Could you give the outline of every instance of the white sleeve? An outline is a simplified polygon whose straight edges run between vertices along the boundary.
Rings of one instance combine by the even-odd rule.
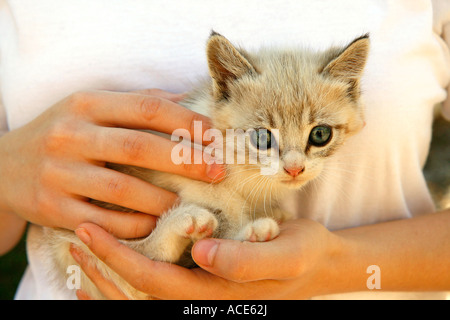
[[[448,65],[450,69],[450,0],[432,0],[433,4],[433,28],[434,32],[442,38],[442,45],[448,60],[447,67]],[[442,113],[445,118],[450,121],[450,85],[447,85],[447,99],[443,103],[443,108]]]

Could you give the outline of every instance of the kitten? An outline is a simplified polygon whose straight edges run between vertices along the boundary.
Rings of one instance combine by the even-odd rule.
[[[176,175],[127,166],[108,164],[110,168],[138,177],[151,183],[177,193],[181,200],[179,204],[162,215],[155,229],[146,239],[120,241],[151,259],[179,264],[188,267],[194,266],[189,249],[196,240],[209,236],[247,241],[269,241],[279,234],[278,223],[290,218],[289,214],[280,209],[280,199],[293,190],[299,189],[320,174],[328,159],[347,138],[361,130],[364,125],[363,108],[360,97],[360,81],[369,51],[369,35],[357,38],[345,48],[332,48],[323,52],[300,49],[281,50],[274,48],[264,48],[254,54],[235,47],[224,37],[213,31],[207,43],[207,57],[211,79],[190,94],[181,104],[192,110],[209,116],[212,120],[213,127],[226,136],[227,129],[241,129],[249,132],[245,136],[245,163],[226,164],[226,179],[219,184],[211,184],[192,180]],[[39,251],[48,256],[47,269],[64,288],[67,266],[76,264],[69,252],[70,242],[74,243],[92,256],[92,261],[105,276],[113,281],[129,298],[148,298],[145,294],[134,289],[105,265],[91,254],[72,232],[42,227],[43,242],[39,246]],[[260,161],[250,163],[250,152],[265,151],[272,155],[278,155],[277,166],[272,174],[261,174],[263,168],[268,166]],[[92,298],[104,298],[87,277],[82,274],[82,287]],[[109,204],[94,202],[101,206],[126,211],[127,209]],[[225,151],[229,152],[230,139],[225,138]],[[240,150],[234,145],[231,150],[233,155]]]

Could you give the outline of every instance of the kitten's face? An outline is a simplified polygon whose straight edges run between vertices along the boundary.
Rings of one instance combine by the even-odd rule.
[[[366,59],[368,48],[368,39],[364,37],[356,40],[344,50],[333,49],[321,54],[304,52],[284,51],[265,51],[253,56],[241,54],[240,59],[245,59],[240,66],[229,73],[231,77],[215,81],[220,84],[215,87],[216,105],[212,116],[215,127],[222,130],[233,128],[249,132],[246,138],[246,147],[250,153],[267,150],[270,156],[278,155],[279,161],[272,174],[265,176],[281,186],[292,188],[299,188],[319,175],[324,167],[326,159],[332,155],[345,141],[348,137],[358,132],[364,125],[362,109],[359,99],[359,81]],[[259,162],[251,164],[247,161],[245,165],[232,165],[243,167],[247,175],[254,169],[259,171],[266,166]],[[221,68],[218,72],[222,77],[231,68],[226,66],[227,57],[222,56],[219,64]],[[220,41],[227,41],[222,36],[215,35]],[[228,42],[220,42],[220,46],[229,46]],[[241,74],[236,74],[239,67],[243,69]],[[355,63],[356,58],[361,59],[360,63]],[[236,66],[235,56],[231,61]],[[228,55],[231,49],[227,47]],[[215,73],[211,72],[214,80]]]

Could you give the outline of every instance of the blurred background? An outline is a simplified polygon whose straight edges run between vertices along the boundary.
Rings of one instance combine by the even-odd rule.
[[[428,185],[438,209],[450,208],[450,123],[441,117],[440,106],[436,110],[436,117],[433,128],[433,138],[430,153],[425,167],[424,172]]]
[[[436,119],[433,128],[433,138],[430,153],[424,172],[435,202],[438,209],[450,208],[450,122],[445,121],[440,115],[438,108],[436,114]],[[24,237],[14,250],[5,255],[0,258],[0,300],[6,300],[13,299],[17,287],[25,269],[27,264],[26,259],[25,241]]]

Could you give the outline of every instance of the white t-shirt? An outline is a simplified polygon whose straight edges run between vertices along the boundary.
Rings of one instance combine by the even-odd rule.
[[[363,96],[366,103],[366,127],[336,154],[323,178],[313,183],[285,204],[299,216],[316,220],[333,230],[416,216],[435,210],[422,173],[430,142],[434,106],[446,99],[446,88],[450,79],[450,61],[448,48],[442,38],[446,29],[449,33],[450,7],[448,0],[413,0],[327,0],[321,1],[299,0],[286,1],[252,0],[211,1],[205,0],[182,1],[40,0],[0,0],[0,132],[19,128],[33,119],[47,108],[73,92],[86,89],[125,91],[149,88],[159,88],[175,92],[189,91],[198,79],[207,75],[205,44],[212,28],[235,43],[251,50],[264,45],[294,46],[299,44],[324,49],[333,44],[344,45],[360,35],[370,32],[372,47],[362,83]],[[53,292],[41,270],[39,256],[28,246],[29,266],[16,295],[17,299],[53,299],[73,297],[73,292],[66,296]],[[352,298],[375,298],[374,293],[370,292],[344,296]],[[384,293],[376,297],[424,297],[415,294],[396,295]],[[28,234],[28,245],[38,240],[35,233]],[[427,297],[441,298],[445,295],[426,293]]]

